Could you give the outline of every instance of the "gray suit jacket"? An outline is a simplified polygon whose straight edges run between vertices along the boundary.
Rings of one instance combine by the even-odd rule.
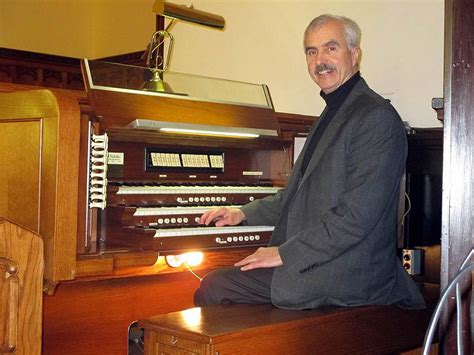
[[[404,170],[407,151],[406,135],[402,121],[393,107],[383,98],[370,89],[362,78],[355,86],[328,126],[315,150],[304,175],[300,174],[302,158],[306,149],[306,145],[296,162],[286,188],[276,195],[252,202],[242,208],[249,225],[276,225],[270,244],[278,247],[284,265],[274,269],[271,292],[273,304],[282,308],[298,309],[315,308],[322,305],[356,306],[373,304],[382,305],[395,304],[405,308],[424,308],[424,301],[415,284],[403,268],[396,254],[396,234],[400,179]],[[307,140],[314,134],[314,126]],[[320,116],[323,121],[325,112]]]

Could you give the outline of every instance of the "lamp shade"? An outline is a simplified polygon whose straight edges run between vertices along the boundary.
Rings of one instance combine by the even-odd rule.
[[[153,7],[153,12],[159,15],[173,19],[176,19],[213,28],[220,29],[224,29],[225,25],[225,20],[222,16],[202,11],[183,5],[179,5],[167,2],[163,0],[156,0]]]

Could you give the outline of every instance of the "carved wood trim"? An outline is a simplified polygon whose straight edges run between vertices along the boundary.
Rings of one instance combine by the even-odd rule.
[[[84,86],[81,72],[79,59],[18,50],[5,48],[0,48],[0,82],[29,85],[43,87],[47,87],[77,90],[84,90]]]

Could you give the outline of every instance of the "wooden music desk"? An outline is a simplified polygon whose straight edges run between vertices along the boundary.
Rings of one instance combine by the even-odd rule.
[[[421,347],[432,311],[430,309],[409,311],[390,306],[379,306],[348,308],[327,307],[315,310],[299,311],[282,310],[269,305],[237,305],[212,306],[203,308],[194,308],[156,316],[140,321],[140,325],[145,329],[145,354],[204,354],[208,355],[243,354],[323,354],[354,353],[366,354],[396,353]]]

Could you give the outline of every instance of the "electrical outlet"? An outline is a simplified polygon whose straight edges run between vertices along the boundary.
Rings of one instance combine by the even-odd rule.
[[[402,256],[402,261],[404,269],[411,275],[417,275],[421,274],[422,254],[423,250],[419,249],[403,249]]]

